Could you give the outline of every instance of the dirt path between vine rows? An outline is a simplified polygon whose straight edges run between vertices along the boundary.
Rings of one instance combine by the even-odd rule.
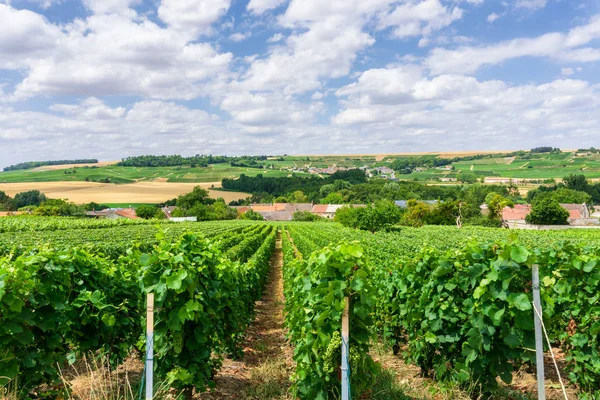
[[[267,284],[262,299],[256,303],[256,317],[254,322],[247,330],[243,358],[239,360],[225,359],[222,367],[215,377],[216,387],[207,393],[197,395],[196,399],[292,399],[288,392],[294,364],[292,359],[293,351],[285,337],[283,310],[284,306],[282,269],[283,263],[283,255],[281,249],[281,231],[277,238],[276,248],[271,260],[271,267]]]

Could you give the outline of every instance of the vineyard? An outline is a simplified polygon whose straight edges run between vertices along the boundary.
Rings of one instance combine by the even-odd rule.
[[[539,264],[544,322],[552,348],[562,350],[561,371],[567,384],[583,399],[600,399],[600,238],[595,231],[522,231],[518,235],[502,229],[441,227],[403,228],[399,232],[375,233],[347,229],[332,223],[296,223],[278,224],[237,221],[181,224],[70,220],[62,218],[9,218],[0,220],[0,386],[17,379],[21,398],[55,397],[65,389],[56,366],[69,366],[86,354],[107,355],[115,368],[133,353],[143,358],[146,293],[156,294],[154,351],[156,377],[189,398],[211,387],[224,359],[241,357],[245,332],[255,317],[254,305],[264,291],[278,236],[282,242],[286,337],[294,350],[295,371],[292,377],[294,396],[305,399],[339,398],[341,346],[348,349],[352,396],[367,395],[383,369],[372,355],[374,345],[388,345],[399,358],[420,368],[423,375],[434,381],[478,388],[480,393],[493,393],[499,386],[510,384],[517,370],[535,364],[534,320],[531,267]],[[346,297],[350,302],[350,341],[344,344],[339,333]]]

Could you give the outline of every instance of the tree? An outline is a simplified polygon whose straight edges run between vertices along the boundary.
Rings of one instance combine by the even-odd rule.
[[[136,215],[141,218],[146,219],[151,219],[156,217],[157,211],[157,207],[149,205],[140,205],[140,206],[136,208]]]
[[[195,186],[192,192],[179,196],[177,200],[177,206],[186,209],[190,209],[198,204],[210,204],[214,202],[214,200],[210,199],[208,191],[199,186]]]
[[[308,211],[296,211],[293,215],[293,221],[310,222],[319,221],[323,221],[327,219],[316,214],[314,214]]]
[[[489,212],[488,217],[493,220],[501,220],[503,208],[507,207],[514,208],[514,203],[512,200],[505,197],[497,193],[490,193],[486,196],[486,200],[485,202],[488,207]]]
[[[530,214],[526,218],[527,223],[539,225],[568,225],[569,212],[561,206],[558,201],[550,197],[546,197],[536,202],[533,206]]]
[[[237,218],[237,212],[234,208],[229,207],[222,201],[216,201],[212,206],[213,220],[232,220]]]
[[[105,205],[101,205],[95,202],[90,202],[90,203],[83,206],[86,211],[96,211],[103,210],[109,208],[109,207]]]
[[[321,204],[340,204],[344,203],[344,199],[343,195],[337,192],[334,192],[330,193],[325,197],[321,200]]]
[[[7,211],[13,211],[15,208],[14,202],[4,191],[0,191],[0,210]]]
[[[252,210],[248,210],[247,212],[243,213],[240,217],[240,219],[246,220],[250,220],[263,221],[264,219],[264,217],[259,213]]]
[[[38,207],[33,210],[33,214],[43,216],[80,216],[84,214],[84,208],[73,203],[63,199],[47,199],[41,203]]]
[[[301,191],[299,189],[298,191],[294,191],[290,197],[289,195],[289,199],[291,203],[308,203],[309,201],[308,197]]]
[[[47,200],[46,196],[37,190],[32,190],[30,191],[24,192],[16,194],[13,201],[16,209],[29,206],[39,206],[43,202]]]
[[[563,182],[568,189],[580,191],[587,192],[589,188],[589,183],[584,175],[580,174],[576,175],[577,174],[571,174],[564,178],[563,177]]]
[[[367,230],[373,232],[385,229],[399,222],[403,212],[391,201],[385,199],[374,204],[363,207],[354,208],[348,207],[342,207],[336,212],[335,221],[347,226],[363,230]]]
[[[428,204],[414,200],[410,200],[408,203],[408,209],[402,216],[401,221],[402,225],[412,226],[415,227],[419,227],[423,225],[427,215],[431,212],[431,208]]]

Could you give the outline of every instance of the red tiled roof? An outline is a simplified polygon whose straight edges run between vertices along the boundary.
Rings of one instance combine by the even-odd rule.
[[[270,205],[252,205],[252,210],[256,212],[275,212],[276,210],[276,208],[274,206]]]
[[[116,212],[115,214],[125,218],[134,219],[140,219],[136,214],[134,209],[124,209]]]
[[[583,217],[580,210],[568,210],[569,212],[569,218],[572,219],[576,219],[583,218]]]
[[[313,206],[312,211],[314,213],[326,213],[327,211],[328,205],[326,204],[318,204]]]
[[[531,206],[527,205],[516,204],[513,208],[505,207],[502,212],[502,220],[525,220],[526,216],[531,212]]]

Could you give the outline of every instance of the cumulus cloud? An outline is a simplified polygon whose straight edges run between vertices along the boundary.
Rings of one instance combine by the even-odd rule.
[[[590,62],[600,60],[600,50],[593,48],[575,48],[587,44],[595,39],[600,38],[600,15],[594,15],[587,24],[574,28],[566,34],[558,32],[549,33],[533,38],[519,38],[486,46],[470,47],[461,47],[455,50],[451,50],[443,48],[435,48],[423,63],[435,74],[464,72],[462,73],[473,73],[483,66],[498,64],[510,59],[528,56],[541,57],[548,57],[564,61]]]
[[[278,7],[286,2],[286,0],[250,0],[247,7],[248,10],[256,14],[261,14],[267,11]]]
[[[140,4],[142,0],[83,0],[84,6],[94,13],[99,14],[105,14],[116,13],[121,14],[136,15],[129,7]]]
[[[146,19],[136,22],[125,16],[116,14],[91,16],[84,21],[79,21],[67,26],[64,32],[57,31],[56,49],[50,54],[46,48],[33,46],[24,58],[30,74],[17,86],[15,95],[23,98],[46,94],[103,96],[108,95],[136,95],[153,98],[168,99],[178,98],[189,99],[199,96],[206,87],[209,81],[227,73],[229,64],[234,56],[230,53],[219,53],[208,43],[190,43],[187,37],[168,29],[164,29]],[[23,58],[15,54],[12,58],[17,66],[23,63]],[[55,31],[52,25],[45,23],[44,31]]]
[[[520,8],[524,8],[532,10],[536,10],[541,9],[545,7],[547,3],[547,0],[517,0],[515,4],[515,7]]]
[[[399,5],[394,9],[379,16],[379,26],[383,29],[393,26],[393,35],[398,38],[402,38],[418,36],[426,36],[432,33],[448,26],[453,22],[462,18],[463,12],[462,8],[445,6],[438,0],[420,0],[418,1],[409,1]]]
[[[217,21],[226,14],[231,4],[231,0],[162,0],[158,10],[158,15],[160,19],[174,29],[191,37],[195,37],[200,34],[207,34],[212,32],[212,24]]]
[[[243,41],[247,39],[251,36],[251,33],[249,32],[244,33],[240,32],[238,32],[229,36],[230,39],[235,42],[239,42]]]
[[[384,69],[365,71],[357,81],[338,90],[335,94],[343,99],[343,109],[331,119],[335,126],[351,127],[388,138],[389,142],[399,144],[412,136],[440,148],[441,141],[454,148],[474,148],[467,142],[474,140],[479,143],[483,140],[488,147],[505,148],[506,144],[516,140],[518,148],[524,148],[525,138],[538,139],[542,136],[552,137],[554,143],[567,144],[571,133],[588,139],[594,136],[594,124],[600,122],[600,115],[592,111],[600,105],[600,88],[583,81],[567,79],[556,80],[546,84],[513,86],[500,81],[480,81],[472,77],[461,75],[443,75],[431,78],[426,76],[418,66],[407,65]],[[395,139],[389,132],[402,132],[401,138]]]
[[[492,23],[494,22],[502,16],[496,13],[492,13],[488,15],[487,20],[488,22]]]
[[[45,18],[38,14],[28,10],[18,10],[8,5],[0,4],[0,24],[1,28],[0,41],[0,68],[9,69],[18,69],[26,66],[27,64],[41,57],[51,56],[55,50],[62,35],[61,29],[57,26],[48,22]]]

